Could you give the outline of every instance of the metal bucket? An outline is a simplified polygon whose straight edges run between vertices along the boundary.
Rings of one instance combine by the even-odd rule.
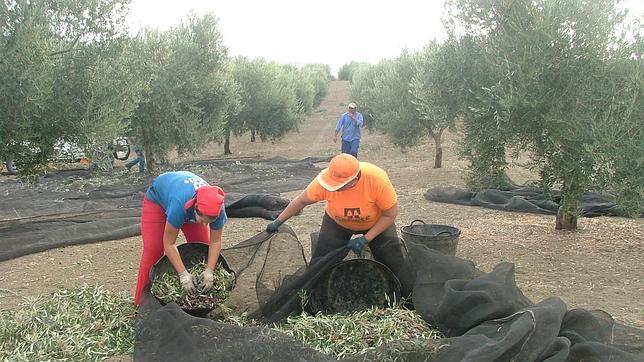
[[[178,251],[186,269],[190,269],[196,265],[207,260],[209,245],[198,242],[193,243],[185,243],[177,246]],[[157,276],[160,276],[168,272],[177,273],[165,254],[153,267],[150,272],[150,279],[151,284]],[[213,309],[209,308],[196,308],[192,309],[182,309],[187,313],[194,316],[202,317],[208,314]],[[220,253],[218,261],[218,264],[226,270],[234,275],[236,280],[236,274],[229,266],[223,255]],[[164,304],[164,303],[159,300],[160,303]]]
[[[441,253],[449,255],[455,255],[457,249],[458,241],[461,231],[453,226],[436,224],[427,224],[421,220],[413,220],[410,225],[401,228],[402,237],[405,242],[412,242],[426,246]],[[413,225],[418,222],[419,224]]]
[[[351,259],[336,264],[325,273],[316,284],[311,291],[309,307],[313,313],[321,312],[326,314],[347,313],[366,309],[374,306],[383,308],[394,304],[400,297],[400,282],[390,269],[382,263],[368,259]]]

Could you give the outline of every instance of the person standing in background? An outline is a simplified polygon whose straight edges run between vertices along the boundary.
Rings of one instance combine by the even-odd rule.
[[[144,151],[142,147],[137,144],[134,144],[133,149],[136,155],[136,158],[132,159],[131,161],[127,162],[125,166],[128,172],[134,166],[138,164],[139,169],[139,173],[144,173],[145,169],[145,160]]]
[[[334,137],[334,142],[337,142],[340,131],[342,134],[342,141],[341,152],[350,154],[357,158],[358,156],[358,152],[361,136],[360,128],[364,125],[363,115],[359,112],[357,112],[357,104],[352,102],[348,106],[348,111],[342,114],[338,120],[336,125]]]

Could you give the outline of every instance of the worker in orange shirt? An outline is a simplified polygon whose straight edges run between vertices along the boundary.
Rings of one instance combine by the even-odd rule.
[[[412,276],[407,276],[407,251],[397,234],[395,220],[399,212],[396,192],[386,172],[380,168],[368,162],[360,162],[352,155],[344,153],[334,157],[329,163],[329,167],[321,171],[300,195],[293,199],[280,215],[265,228],[268,233],[276,232],[279,226],[295,215],[299,214],[307,205],[326,200],[327,205],[320,230],[317,246],[312,252],[312,260],[345,245],[357,253],[362,252],[363,248],[368,245],[375,259],[388,266],[401,281],[403,296],[410,296],[412,287]],[[353,234],[361,236],[352,239]]]

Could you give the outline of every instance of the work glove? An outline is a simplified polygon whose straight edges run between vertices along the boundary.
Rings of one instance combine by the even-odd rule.
[[[182,271],[184,272],[178,273],[181,285],[184,290],[187,294],[193,294],[196,292],[196,288],[192,275],[186,270]]]
[[[198,289],[201,291],[206,291],[211,289],[213,285],[214,279],[213,270],[209,269],[211,268],[206,267],[206,268],[201,274],[199,278]]]
[[[275,220],[268,224],[266,228],[266,231],[269,233],[273,233],[277,232],[280,225],[284,223],[278,219],[275,219]]]
[[[360,237],[349,240],[348,244],[347,245],[354,253],[359,254],[361,253],[364,248],[368,243],[368,241],[365,236],[360,236]]]

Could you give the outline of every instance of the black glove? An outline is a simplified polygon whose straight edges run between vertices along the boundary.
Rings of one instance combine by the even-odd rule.
[[[357,254],[360,254],[364,248],[368,243],[368,241],[365,236],[360,236],[360,237],[349,240],[347,246],[353,251]]]
[[[276,219],[270,223],[266,226],[266,231],[269,233],[273,233],[277,232],[279,227],[283,222],[278,219]]]

